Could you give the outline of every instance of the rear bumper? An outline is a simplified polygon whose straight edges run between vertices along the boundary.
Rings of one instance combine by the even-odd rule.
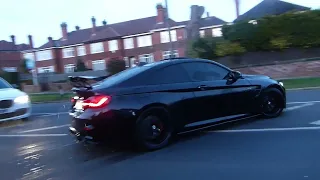
[[[121,115],[115,115],[115,113],[110,111],[111,112],[104,113],[100,115],[96,116],[94,112],[90,117],[88,114],[81,116],[77,116],[71,113],[70,112],[71,118],[71,126],[69,127],[69,131],[72,135],[76,137],[77,140],[83,140],[93,142],[109,141],[118,140],[124,140],[129,138],[132,134],[134,127],[135,121],[131,118],[127,118]]]

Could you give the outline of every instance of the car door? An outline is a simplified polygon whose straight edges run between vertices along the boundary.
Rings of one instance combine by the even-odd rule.
[[[188,73],[191,79],[194,83],[196,88],[195,93],[196,99],[193,104],[197,111],[198,120],[202,121],[212,119],[220,119],[223,117],[242,114],[248,111],[248,105],[252,103],[254,95],[253,88],[247,80],[241,78],[231,83],[228,79],[228,75],[231,71],[224,67],[214,63],[202,62],[192,62],[190,63],[185,63],[184,67]]]
[[[159,103],[163,104],[167,106],[170,112],[171,118],[176,126],[182,128],[185,124],[191,120],[192,110],[192,103],[195,97],[194,92],[194,84],[189,77],[186,71],[182,68],[180,64],[171,65],[158,69],[150,74],[149,73],[145,83],[148,86],[144,88],[152,88],[154,93],[150,93],[150,98],[152,98],[153,103]]]

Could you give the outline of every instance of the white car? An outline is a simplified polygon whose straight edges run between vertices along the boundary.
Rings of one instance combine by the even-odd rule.
[[[15,88],[6,81],[4,79],[0,78],[0,122],[5,121],[14,120],[27,119],[30,117],[31,113],[31,105],[29,97],[26,93],[19,90]]]

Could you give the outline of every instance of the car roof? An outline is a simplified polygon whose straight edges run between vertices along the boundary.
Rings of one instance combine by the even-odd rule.
[[[182,63],[195,62],[204,62],[211,63],[216,65],[221,66],[227,69],[231,69],[223,65],[212,60],[211,60],[196,58],[178,57],[179,58],[175,58],[163,59],[159,61],[152,63],[144,64],[140,66],[149,66],[150,68],[155,67],[159,68],[164,67],[170,65],[178,64]]]

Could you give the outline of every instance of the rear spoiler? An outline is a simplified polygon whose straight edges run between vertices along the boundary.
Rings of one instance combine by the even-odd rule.
[[[95,77],[97,76],[68,76],[68,78],[70,82],[73,87],[73,89],[74,91],[74,88],[79,89],[79,88],[83,89],[83,88],[88,90],[91,89],[92,89],[91,83],[88,81],[97,81],[95,82],[101,81],[105,79],[111,75],[106,75],[108,76]]]

